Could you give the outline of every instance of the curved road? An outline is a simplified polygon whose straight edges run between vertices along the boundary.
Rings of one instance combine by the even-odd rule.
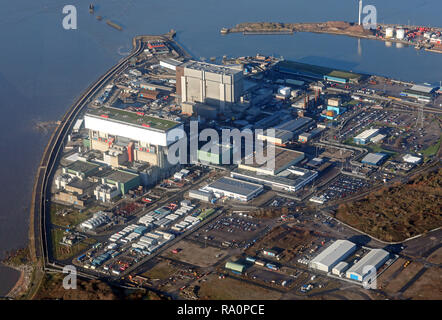
[[[119,63],[109,70],[85,91],[72,106],[63,117],[59,125],[55,130],[48,143],[37,171],[33,192],[31,210],[31,224],[30,237],[31,255],[34,261],[38,261],[43,257],[43,268],[46,269],[48,264],[57,267],[50,260],[51,254],[48,248],[48,242],[49,238],[47,232],[49,208],[48,204],[50,196],[50,181],[56,169],[57,162],[63,149],[63,144],[75,120],[91,98],[95,94],[102,88],[102,85],[112,78],[116,73],[122,71],[127,65],[127,61],[133,57],[144,51],[144,43],[138,38],[134,38],[133,42],[134,48],[131,54],[118,62]]]

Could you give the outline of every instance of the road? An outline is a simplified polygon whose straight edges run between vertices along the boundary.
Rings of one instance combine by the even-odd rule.
[[[64,115],[58,126],[53,133],[44,151],[35,179],[31,209],[31,215],[30,236],[32,257],[35,262],[42,261],[44,271],[49,265],[59,270],[63,266],[58,266],[51,262],[52,258],[50,247],[50,238],[46,232],[50,232],[49,223],[49,211],[50,187],[53,175],[56,169],[60,155],[63,149],[64,143],[73,125],[75,120],[87,105],[93,95],[97,93],[107,81],[111,79],[115,74],[124,70],[127,66],[128,60],[144,51],[144,44],[138,39],[134,39],[134,48],[131,54],[118,62],[115,66],[110,69],[84,92]]]

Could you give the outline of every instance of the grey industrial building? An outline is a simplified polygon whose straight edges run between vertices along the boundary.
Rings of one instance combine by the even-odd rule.
[[[209,104],[219,107],[219,112],[224,112],[226,105],[238,103],[243,92],[243,71],[238,67],[230,67],[202,62],[193,61],[189,61],[176,67],[176,93],[181,98],[181,102],[197,102]]]
[[[283,171],[276,175],[259,174],[252,171],[247,170],[237,169],[231,172],[231,177],[249,182],[262,184],[276,190],[282,190],[290,192],[295,192],[299,190],[306,185],[314,180],[319,174],[315,171],[297,167],[291,167]]]
[[[334,242],[313,259],[309,263],[310,268],[325,272],[330,272],[334,266],[335,266],[341,261],[345,259],[349,256],[356,251],[357,245],[347,240],[337,240]]]
[[[218,197],[226,196],[233,199],[243,201],[249,201],[255,197],[263,191],[263,186],[258,184],[243,181],[228,177],[223,177],[205,187],[204,189],[212,192]]]
[[[345,273],[345,271],[349,268],[349,264],[347,262],[343,261],[340,261],[336,266],[332,268],[332,274],[340,276]]]
[[[390,253],[382,249],[373,249],[360,260],[349,269],[347,270],[346,275],[347,278],[359,281],[363,281],[366,276],[370,274],[370,267],[374,267],[377,270],[389,259]]]
[[[188,194],[190,198],[197,199],[202,201],[209,202],[212,200],[213,196],[213,194],[207,191],[199,190],[190,190]]]

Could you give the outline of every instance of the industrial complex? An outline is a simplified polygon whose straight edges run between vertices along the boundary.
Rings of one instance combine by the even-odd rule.
[[[411,174],[422,172],[437,163],[440,141],[440,105],[442,97],[437,88],[392,80],[383,77],[318,66],[262,55],[212,59],[210,63],[195,60],[169,36],[144,36],[135,39],[136,51],[80,101],[67,126],[53,137],[58,139],[55,162],[41,166],[46,176],[41,197],[35,203],[45,213],[40,221],[44,236],[46,265],[56,269],[72,263],[84,277],[103,279],[129,287],[150,289],[175,298],[194,299],[212,295],[239,282],[259,291],[264,289],[275,295],[292,299],[323,295],[328,298],[336,290],[357,295],[365,290],[364,285],[404,258],[380,241],[339,220],[336,211],[351,201],[363,199],[372,191],[406,182]],[[383,298],[389,295],[376,289],[369,293]],[[348,282],[358,286],[342,287]]]

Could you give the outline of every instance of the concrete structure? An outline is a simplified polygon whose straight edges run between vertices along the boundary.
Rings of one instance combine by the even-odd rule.
[[[182,64],[182,62],[171,58],[167,58],[165,59],[161,59],[160,62],[160,66],[171,70],[176,71],[176,67]]]
[[[93,175],[98,172],[100,165],[94,163],[83,161],[77,160],[63,168],[62,170],[63,174],[66,174],[72,177],[72,178],[76,177],[82,180],[88,177]]]
[[[181,102],[200,102],[218,106],[220,112],[224,112],[226,105],[238,103],[243,92],[243,74],[242,69],[194,61],[190,61],[176,67],[176,93],[181,98]]]
[[[197,151],[198,161],[202,162],[203,164],[206,163],[216,164],[219,165],[224,163],[225,164],[232,164],[233,162],[233,155],[234,149],[232,145],[225,145],[219,144],[217,145],[218,149],[213,152],[208,151],[200,149]]]
[[[119,146],[120,150],[126,150],[129,162],[137,161],[144,162],[162,169],[171,167],[167,160],[167,152],[169,147],[174,143],[184,137],[183,125],[179,122],[148,116],[141,112],[135,112],[114,108],[101,107],[101,108],[89,110],[85,117],[85,126],[89,131],[90,149],[106,152]]]
[[[281,148],[282,147],[274,147],[275,152],[274,159],[275,164],[274,167],[270,166],[267,166],[267,163],[261,164],[257,162],[255,157],[255,153],[243,158],[240,164],[238,164],[238,168],[246,170],[260,174],[271,175],[275,175],[298,163],[303,160],[305,156],[303,152]],[[267,153],[266,148],[264,148],[263,156],[266,157]]]
[[[101,201],[107,203],[113,201],[111,200],[121,194],[120,190],[115,186],[113,186],[105,184],[100,184],[98,185],[97,185],[94,191],[94,195],[96,200]]]
[[[361,133],[353,138],[354,142],[354,143],[358,144],[363,145],[370,141],[371,138],[378,134],[379,130],[380,129],[368,129],[370,130],[366,130]]]
[[[325,272],[330,272],[334,266],[335,266],[341,261],[345,259],[353,253],[356,249],[356,245],[348,240],[337,240],[325,249],[318,255],[313,259],[309,263],[310,268],[318,270]]]
[[[390,253],[382,249],[372,249],[369,253],[365,255],[362,259],[355,264],[349,269],[347,270],[346,275],[347,278],[363,282],[370,273],[370,268],[372,267],[377,270],[389,259]]]
[[[281,190],[291,192],[295,192],[299,190],[314,180],[318,175],[317,171],[301,168],[291,169],[292,167],[281,172],[277,175],[271,175],[257,174],[252,171],[237,169],[231,172],[231,177],[245,181],[261,184],[269,187],[276,190]]]
[[[213,194],[207,191],[201,190],[190,190],[188,194],[189,197],[195,199],[196,199],[207,202],[212,202],[210,201],[214,198]]]
[[[105,176],[101,178],[102,184],[110,186],[114,186],[118,189],[121,194],[126,194],[129,190],[139,186],[141,183],[139,175],[131,172],[120,170],[113,170]]]
[[[232,178],[228,177],[223,177],[218,180],[208,185],[204,189],[212,192],[218,197],[223,197],[225,196],[236,200],[243,201],[249,201],[255,197],[263,191],[263,187],[262,185],[246,182]]]

